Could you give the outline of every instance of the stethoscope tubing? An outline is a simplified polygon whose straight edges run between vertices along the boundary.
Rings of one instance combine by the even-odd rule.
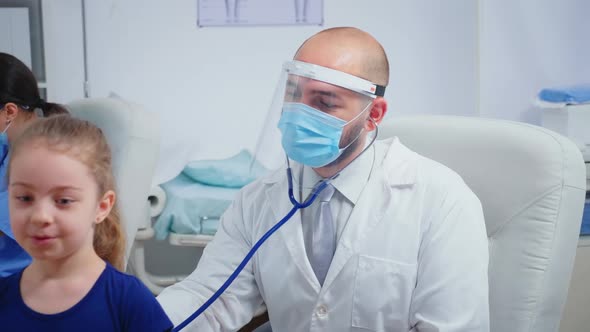
[[[327,185],[328,181],[320,181],[315,187],[310,197],[308,197],[302,204],[295,199],[293,192],[291,168],[287,168],[287,169],[288,182],[289,186],[288,193],[291,202],[293,206],[289,212],[257,241],[234,271],[217,291],[190,316],[172,330],[175,331],[179,331],[188,325],[209,307],[230,286],[263,243],[275,232],[282,226],[295,214],[297,210],[305,208],[309,206],[314,202],[318,195]]]

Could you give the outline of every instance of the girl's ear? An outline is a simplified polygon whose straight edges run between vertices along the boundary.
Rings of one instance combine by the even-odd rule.
[[[102,197],[99,202],[97,209],[96,217],[95,222],[97,224],[102,222],[109,214],[114,205],[116,200],[116,196],[114,191],[108,190]]]

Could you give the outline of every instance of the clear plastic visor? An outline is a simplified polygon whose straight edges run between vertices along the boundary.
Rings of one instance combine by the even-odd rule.
[[[296,113],[289,116],[313,118],[313,121],[305,121],[309,127],[304,130],[334,133],[341,129],[336,148],[341,150],[338,158],[349,149],[356,149],[366,141],[365,125],[369,118],[369,110],[374,97],[368,92],[361,92],[366,88],[371,86],[364,85],[367,81],[351,75],[320,66],[303,63],[303,68],[308,70],[294,70],[292,65],[298,61],[292,61],[283,66],[283,70],[279,79],[276,90],[255,150],[255,159],[269,169],[285,168],[287,159],[293,168],[294,183],[302,185],[298,170],[305,162],[289,159],[282,143],[285,137],[279,128],[279,122],[284,112]],[[306,160],[312,157],[319,150],[310,145],[310,149],[302,152]],[[336,136],[332,135],[334,140]]]

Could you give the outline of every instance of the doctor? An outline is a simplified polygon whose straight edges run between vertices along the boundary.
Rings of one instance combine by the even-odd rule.
[[[234,282],[213,305],[186,328],[191,331],[235,331],[250,321],[262,304],[266,305],[273,331],[489,331],[487,270],[488,264],[487,239],[480,202],[458,175],[449,169],[409,150],[396,138],[375,142],[375,133],[387,110],[387,101],[382,97],[389,78],[388,61],[382,46],[369,34],[354,28],[335,28],[322,31],[308,39],[297,52],[294,60],[283,65],[284,79],[279,86],[277,110],[270,112],[270,122],[281,136],[273,141],[266,137],[261,141],[280,143],[292,170],[292,184],[297,200],[306,200],[319,180],[330,182],[311,206],[298,212],[264,244]],[[254,243],[293,207],[287,194],[289,182],[284,168],[245,187],[223,216],[216,237],[206,248],[196,270],[184,280],[164,290],[157,298],[175,324],[180,323],[212,295],[233,271]]]
[[[48,103],[40,98],[37,82],[32,72],[25,64],[15,57],[9,54],[0,52],[0,277],[7,276],[24,268],[31,262],[31,258],[15,241],[10,225],[8,206],[8,193],[6,181],[6,170],[9,158],[9,142],[15,138],[39,115],[46,116],[68,112],[58,104]]]

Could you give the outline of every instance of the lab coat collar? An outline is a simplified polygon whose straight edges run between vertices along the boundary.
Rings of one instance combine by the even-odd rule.
[[[374,146],[370,146],[359,158],[343,169],[338,177],[330,182],[335,188],[340,193],[353,204],[356,204],[362,190],[367,181],[374,164],[375,150]],[[300,199],[303,200],[310,195],[313,187],[323,178],[316,173],[311,167],[298,164],[293,166],[294,174],[302,173],[303,191]]]
[[[417,163],[418,155],[403,145],[397,137],[393,137],[382,141],[380,143],[389,146],[383,160],[383,167],[386,171],[384,175],[390,186],[406,186],[415,184],[417,173]]]
[[[343,169],[338,177],[332,181],[333,186],[347,199],[354,204],[356,204],[363,188],[365,185],[374,166],[375,146],[373,145],[368,148],[359,158]]]

